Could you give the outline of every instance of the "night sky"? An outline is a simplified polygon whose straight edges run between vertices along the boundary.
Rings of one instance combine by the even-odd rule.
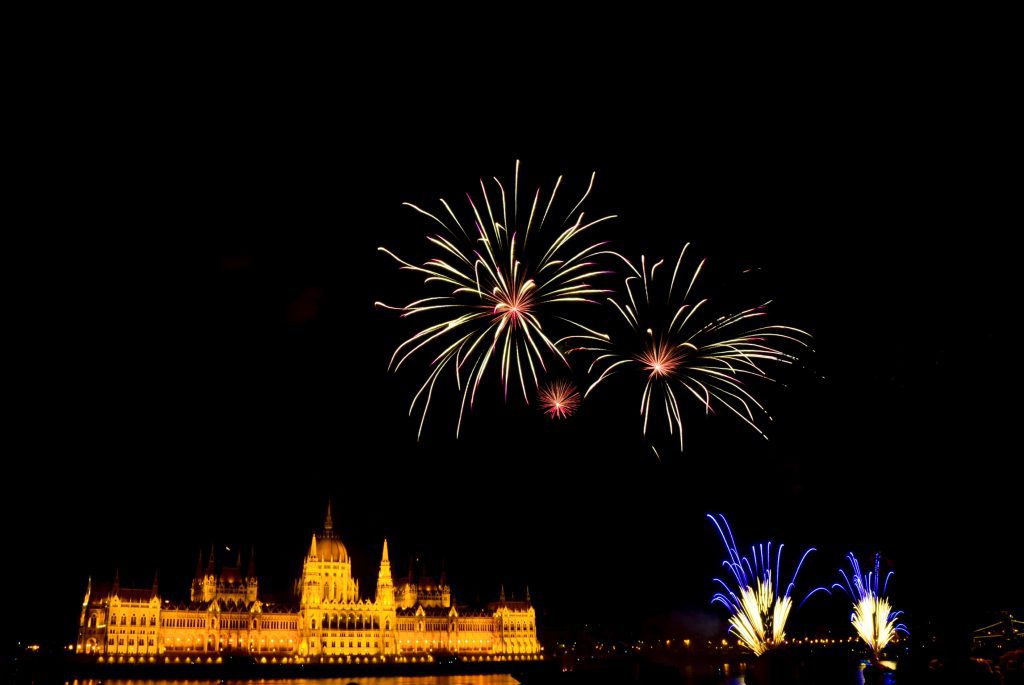
[[[566,92],[494,89],[483,99],[459,90],[442,111],[403,81],[380,93],[358,77],[327,93],[311,75],[239,92],[216,77],[117,95],[118,108],[96,93],[72,122],[51,111],[31,173],[46,181],[24,239],[7,256],[16,316],[6,473],[3,480],[5,640],[71,641],[87,576],[108,580],[119,566],[123,584],[149,585],[157,568],[167,597],[185,598],[199,548],[255,545],[262,586],[281,597],[289,590],[329,497],[365,596],[373,594],[382,538],[388,537],[396,577],[416,555],[434,575],[444,562],[458,602],[479,603],[529,587],[544,628],[599,623],[626,634],[664,616],[697,622],[721,614],[707,605],[723,550],[704,513],[725,512],[741,541],[784,540],[789,551],[815,544],[801,587],[832,581],[845,552],[882,552],[895,566],[894,601],[909,611],[911,630],[936,616],[951,586],[963,593],[954,611],[963,621],[1024,603],[1019,571],[1009,564],[1019,544],[1021,478],[1015,400],[1002,400],[1016,361],[1007,337],[1010,251],[992,200],[1007,188],[978,157],[993,142],[983,127],[965,134],[940,84],[825,71],[700,89],[656,89],[646,80],[605,93],[591,83]],[[389,353],[413,328],[372,303],[411,301],[420,285],[375,249],[382,244],[409,258],[423,255],[429,221],[400,205],[406,200],[431,209],[440,195],[457,202],[482,176],[509,179],[518,158],[524,187],[549,186],[560,173],[577,192],[597,170],[589,214],[619,214],[601,233],[630,255],[674,256],[686,241],[713,265],[710,281],[727,298],[772,299],[776,318],[814,333],[814,352],[764,395],[775,418],[767,442],[725,414],[706,420],[690,406],[686,450],[657,462],[640,438],[637,391],[597,395],[571,421],[557,426],[491,387],[454,440],[453,393],[439,394],[420,442],[406,407],[426,368],[420,363],[388,375]],[[841,604],[825,602],[792,620],[796,634],[845,618]]]

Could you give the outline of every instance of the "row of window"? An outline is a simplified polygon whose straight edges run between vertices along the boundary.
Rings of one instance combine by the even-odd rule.
[[[146,646],[146,640],[143,638],[138,638],[138,646]],[[128,638],[128,646],[135,646],[136,642],[135,638]],[[123,646],[125,643],[125,637],[121,637],[117,639],[117,644]],[[115,645],[115,638],[110,638],[107,643],[111,646]],[[149,637],[148,646],[154,646],[154,639]]]
[[[330,641],[330,648],[336,648],[338,647],[345,648],[345,641]],[[372,641],[372,646],[370,641],[366,641],[366,648],[371,648],[369,647],[378,648],[380,643],[377,641]],[[363,641],[356,640],[355,643],[355,648],[363,649]],[[353,640],[348,640],[348,648],[353,648]],[[323,648],[326,649],[328,645],[328,641],[322,641]]]
[[[146,617],[142,616],[141,618],[133,614],[130,618],[130,625],[134,626],[139,625],[146,625]],[[125,626],[128,618],[127,615],[121,615],[120,620],[120,625]],[[117,625],[117,617],[115,614],[111,614],[110,625]],[[154,614],[150,619],[149,625],[156,626],[156,617]],[[91,622],[95,622],[95,614],[93,614],[91,618]]]
[[[480,629],[490,630],[494,624],[490,618],[484,619],[460,619],[456,621],[458,628],[474,630],[482,630]]]
[[[190,618],[161,618],[161,626],[175,628],[193,628],[198,627],[203,628],[207,627],[206,619]],[[265,620],[262,623],[262,629],[297,629],[296,621]],[[250,621],[246,619],[222,619],[220,628],[227,629],[231,628],[242,629],[250,626]],[[251,629],[256,630],[261,627],[261,620],[251,619]]]
[[[523,624],[516,623],[512,624],[505,624],[504,626],[505,630],[514,632],[519,631],[533,631],[534,627],[529,624]]]
[[[338,616],[330,617],[324,616],[320,622],[321,629],[379,629],[381,626],[380,619],[376,617],[357,616],[349,615],[347,618],[343,616]],[[310,630],[316,630],[316,620],[311,618],[310,625]],[[390,619],[385,621],[385,629],[390,631]]]

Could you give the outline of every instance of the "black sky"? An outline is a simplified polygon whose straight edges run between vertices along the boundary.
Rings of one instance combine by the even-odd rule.
[[[1008,223],[995,207],[1009,187],[989,161],[1001,142],[962,103],[975,84],[871,63],[670,84],[667,69],[635,81],[594,79],[565,92],[464,83],[445,99],[413,72],[382,83],[354,72],[277,74],[241,86],[219,70],[180,81],[166,65],[140,83],[114,76],[87,87],[70,66],[64,109],[47,109],[32,137],[39,150],[24,170],[35,182],[23,242],[8,254],[18,353],[10,358],[14,395],[3,494],[7,604],[4,638],[69,640],[87,575],[149,584],[157,567],[166,593],[184,596],[199,547],[255,544],[263,582],[278,594],[288,589],[329,496],[365,592],[374,586],[381,539],[387,535],[398,573],[417,554],[436,572],[443,560],[460,601],[493,600],[500,582],[518,595],[528,582],[543,622],[638,625],[652,615],[707,610],[721,548],[703,514],[724,511],[743,541],[784,540],[789,550],[812,544],[822,550],[805,570],[805,583],[831,581],[843,553],[881,551],[896,564],[896,600],[923,622],[952,583],[970,590],[957,611],[971,615],[1024,602],[1012,565],[1021,512],[1013,401],[1003,399],[1012,372]],[[549,185],[559,173],[578,187],[597,170],[592,210],[621,216],[605,233],[630,254],[673,255],[686,240],[710,258],[730,295],[744,267],[760,268],[757,293],[774,298],[778,316],[815,334],[815,353],[770,396],[775,420],[767,443],[733,420],[692,418],[686,452],[657,464],[640,440],[634,397],[590,403],[564,427],[547,424],[533,410],[487,398],[458,442],[442,410],[418,443],[406,409],[419,369],[386,374],[389,352],[411,329],[372,302],[411,298],[417,286],[374,248],[420,255],[429,225],[400,202],[428,205],[473,190],[479,176],[509,177],[518,158],[529,184]]]

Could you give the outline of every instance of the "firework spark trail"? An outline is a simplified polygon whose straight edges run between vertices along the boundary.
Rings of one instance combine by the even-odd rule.
[[[594,259],[609,254],[603,242],[590,242],[578,247],[581,235],[615,215],[585,221],[582,205],[591,192],[596,174],[592,174],[586,191],[557,227],[548,220],[563,178],[559,177],[545,204],[538,186],[527,211],[519,212],[519,165],[516,161],[511,208],[507,200],[505,188],[497,178],[493,179],[501,203],[493,201],[483,178],[480,182],[482,205],[467,193],[470,222],[464,224],[446,200],[439,200],[445,211],[435,214],[411,204],[404,204],[442,226],[444,232],[426,236],[437,255],[420,265],[411,264],[384,247],[378,249],[399,262],[400,269],[423,275],[423,286],[431,293],[402,307],[376,302],[378,307],[401,312],[401,317],[420,316],[431,321],[394,350],[388,369],[396,371],[415,354],[434,348],[426,379],[415,394],[409,408],[410,415],[420,406],[419,439],[439,377],[449,369],[461,394],[456,431],[458,437],[466,408],[473,406],[480,383],[492,366],[497,366],[506,401],[510,383],[520,386],[524,400],[529,403],[528,384],[539,388],[538,372],[547,371],[549,360],[567,361],[545,328],[554,323],[553,311],[563,312],[557,319],[574,322],[566,313],[585,303],[598,303],[595,298],[609,292],[592,284],[592,280],[610,272],[599,268]]]
[[[539,394],[539,403],[546,416],[553,419],[565,419],[572,415],[580,404],[580,397],[576,387],[569,381],[561,379],[544,384]]]
[[[741,644],[758,656],[782,643],[785,637],[785,626],[792,608],[791,594],[801,567],[808,555],[816,549],[810,548],[804,552],[790,581],[781,593],[781,561],[783,545],[778,546],[774,572],[771,567],[771,542],[752,546],[750,558],[740,555],[732,532],[724,515],[708,515],[724,542],[729,557],[722,564],[728,568],[735,585],[735,590],[719,577],[713,580],[724,590],[713,595],[712,604],[720,602],[730,613],[730,631],[736,634]],[[820,586],[807,594],[801,604],[818,591],[828,591]]]
[[[903,611],[894,611],[886,595],[888,583],[894,572],[887,573],[884,583],[880,583],[880,555],[876,554],[873,571],[862,575],[859,563],[852,552],[846,556],[851,565],[851,575],[847,576],[843,569],[838,570],[845,583],[835,583],[832,587],[840,590],[847,594],[853,602],[853,611],[851,615],[851,622],[859,636],[871,650],[876,663],[880,658],[883,648],[895,638],[897,632],[909,634],[905,625],[897,622],[902,615]]]
[[[708,415],[721,405],[766,438],[757,421],[759,415],[772,419],[747,386],[746,379],[757,378],[770,381],[767,364],[793,364],[797,358],[781,348],[788,345],[807,348],[809,335],[800,329],[779,325],[752,325],[766,315],[765,304],[708,320],[709,299],[692,300],[693,291],[706,260],[701,261],[688,279],[681,271],[689,243],[681,250],[669,277],[662,259],[648,267],[646,256],[641,257],[640,266],[617,254],[628,269],[621,292],[606,299],[625,326],[626,333],[616,336],[587,329],[562,338],[558,343],[594,356],[588,371],[597,376],[584,393],[584,398],[611,376],[622,371],[639,371],[644,381],[639,406],[645,439],[653,411],[663,411],[669,435],[677,435],[680,452],[683,448],[683,422],[680,400],[692,396]],[[663,274],[668,283],[666,295],[658,296],[655,277]]]

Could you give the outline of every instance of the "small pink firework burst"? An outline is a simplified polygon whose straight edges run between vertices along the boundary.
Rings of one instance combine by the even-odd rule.
[[[580,396],[575,386],[569,381],[561,379],[544,384],[539,393],[539,402],[546,416],[552,419],[564,419],[574,414],[580,403]]]

